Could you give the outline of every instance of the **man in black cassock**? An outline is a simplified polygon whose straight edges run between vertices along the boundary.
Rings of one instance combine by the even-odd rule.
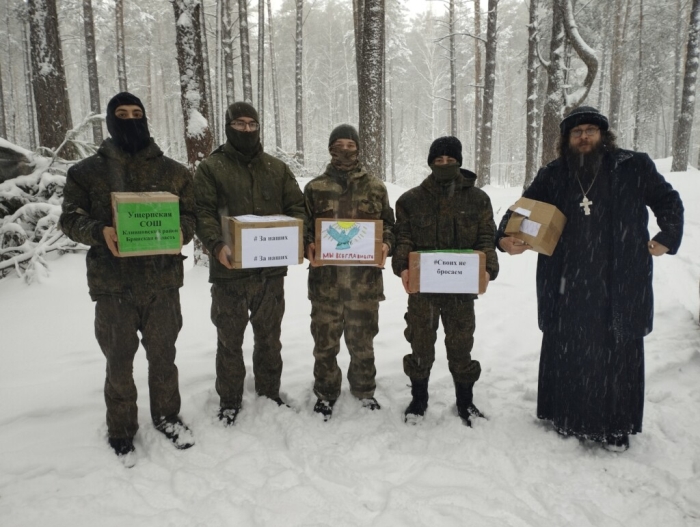
[[[593,107],[579,107],[566,116],[561,123],[560,157],[542,168],[522,196],[555,205],[568,219],[553,256],[539,255],[537,269],[538,322],[543,334],[539,371],[537,417],[551,422],[559,433],[600,442],[609,450],[624,451],[629,447],[629,435],[641,432],[644,401],[644,358],[643,337],[651,333],[653,320],[652,256],[677,253],[681,241],[683,228],[683,206],[679,195],[656,169],[648,155],[618,148],[606,117]],[[502,219],[497,236],[497,247],[512,255],[520,254],[531,247],[503,232],[511,214],[509,210]],[[661,232],[650,238],[647,230],[648,206],[654,214]]]

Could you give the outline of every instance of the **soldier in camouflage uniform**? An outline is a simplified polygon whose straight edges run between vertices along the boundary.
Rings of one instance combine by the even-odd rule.
[[[281,406],[285,404],[278,393],[283,365],[281,355],[281,322],[285,310],[284,279],[287,273],[287,266],[246,269],[233,269],[230,261],[231,249],[226,245],[221,223],[222,216],[283,214],[301,219],[305,219],[303,196],[294,176],[286,164],[264,152],[261,146],[257,111],[248,103],[238,102],[229,107],[226,114],[226,133],[228,140],[198,166],[194,182],[197,207],[197,234],[210,254],[210,276],[212,300],[211,319],[217,329],[216,390],[220,397],[219,419],[227,426],[233,425],[241,407],[245,374],[242,347],[245,329],[250,320],[254,334],[253,368],[256,393],[271,399]]]
[[[490,280],[496,279],[499,269],[495,246],[495,226],[490,200],[487,194],[474,186],[476,174],[460,168],[462,161],[462,146],[458,139],[450,136],[436,139],[431,146],[428,159],[432,172],[420,185],[404,193],[396,203],[397,220],[394,232],[396,236],[396,247],[392,261],[393,272],[400,277],[408,294],[408,258],[411,251],[450,249],[472,249],[486,253],[486,269]],[[444,325],[446,350],[450,370],[455,384],[458,414],[470,426],[470,416],[484,417],[473,403],[473,386],[481,374],[480,362],[471,359],[475,326],[474,303],[475,295],[461,294],[409,293],[405,335],[413,352],[404,357],[404,370],[411,380],[413,399],[405,412],[406,420],[411,421],[424,415],[428,402],[428,380],[435,357],[435,345],[440,316]]]
[[[394,213],[390,206],[386,188],[382,181],[365,171],[358,162],[358,133],[351,125],[340,125],[332,131],[329,141],[331,160],[324,173],[307,184],[304,190],[304,196],[309,225],[306,241],[307,256],[311,264],[308,280],[308,296],[312,303],[311,330],[314,340],[314,392],[318,398],[314,411],[323,415],[326,421],[331,417],[333,406],[340,394],[342,375],[336,359],[340,349],[340,339],[344,332],[351,359],[347,375],[351,393],[362,402],[363,406],[372,410],[381,408],[374,397],[376,371],[374,363],[373,339],[378,332],[378,317],[379,301],[384,300],[382,270],[393,244]],[[315,259],[315,221],[319,218],[383,219],[383,260],[380,267],[362,266],[317,266]]]
[[[166,191],[180,197],[180,226],[182,242],[187,244],[192,239],[195,227],[194,197],[191,174],[185,167],[166,157],[150,137],[144,109],[140,99],[125,92],[112,97],[107,107],[106,122],[111,138],[104,141],[96,154],[74,165],[68,172],[59,224],[64,233],[74,241],[90,246],[87,256],[87,277],[91,299],[96,302],[95,333],[107,363],[104,392],[107,409],[109,443],[118,455],[123,456],[134,450],[133,438],[138,428],[137,411],[137,393],[133,378],[133,360],[139,345],[138,331],[149,362],[149,384],[151,417],[157,429],[163,433],[179,448],[188,448],[194,444],[191,433],[178,416],[181,402],[178,384],[178,370],[174,363],[176,352],[175,343],[182,324],[179,289],[183,284],[183,256],[179,254],[133,257],[120,257],[112,217],[111,192],[141,192]]]

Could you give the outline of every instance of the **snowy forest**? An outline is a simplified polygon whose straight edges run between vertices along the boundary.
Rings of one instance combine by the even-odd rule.
[[[327,138],[332,127],[345,121],[359,126],[363,162],[378,178],[408,188],[425,178],[427,148],[436,137],[451,134],[464,143],[464,166],[478,173],[478,186],[527,187],[541,165],[555,159],[561,116],[580,104],[593,105],[608,115],[621,147],[647,151],[654,159],[672,157],[674,172],[700,164],[700,127],[694,107],[699,54],[700,0],[411,0],[149,0],[1,0],[0,9],[0,136],[8,142],[0,144],[0,219],[3,237],[0,260],[14,259],[27,237],[37,240],[54,236],[46,203],[60,204],[61,178],[69,164],[92,153],[106,135],[102,113],[110,96],[126,89],[144,100],[152,134],[166,154],[192,167],[225,140],[222,122],[227,105],[238,99],[253,103],[260,113],[265,149],[289,163],[297,176],[317,176],[328,161]],[[37,173],[37,162],[50,167],[32,180],[9,186],[2,181]],[[0,262],[0,272],[18,263]]]

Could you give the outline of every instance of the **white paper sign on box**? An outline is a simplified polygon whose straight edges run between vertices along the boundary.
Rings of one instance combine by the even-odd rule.
[[[479,294],[479,255],[468,253],[421,253],[420,258],[420,286],[421,292]]]
[[[321,247],[317,249],[319,255],[322,260],[341,262],[347,260],[373,262],[375,258],[375,223],[367,221],[361,222],[327,220],[323,219],[321,223]]]
[[[273,227],[271,228],[249,228],[241,230],[242,254],[242,268],[253,268],[294,265],[298,263],[299,241],[299,227]]]

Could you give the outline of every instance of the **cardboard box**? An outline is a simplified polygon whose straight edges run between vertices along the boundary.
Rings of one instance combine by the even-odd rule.
[[[141,193],[123,192],[112,192],[111,196],[113,216],[113,224],[117,233],[119,254],[121,257],[169,254],[177,254],[181,253],[179,197],[171,193],[165,192],[145,192]]]
[[[234,216],[222,216],[222,227],[224,239],[231,249],[232,257],[231,265],[236,269],[258,268],[297,265],[303,263],[303,220],[283,215],[260,216],[252,215]]]
[[[553,205],[522,197],[509,208],[513,213],[506,226],[505,233],[526,242],[537,252],[548,256],[552,255],[568,219]]]
[[[351,219],[333,218],[317,218],[315,224],[315,258],[317,262],[323,265],[380,265],[382,261],[383,226],[382,220]]]
[[[418,251],[409,253],[409,292],[464,294],[481,294],[485,292],[487,287],[486,270],[486,254],[480,251],[464,250],[438,250],[436,251]]]

